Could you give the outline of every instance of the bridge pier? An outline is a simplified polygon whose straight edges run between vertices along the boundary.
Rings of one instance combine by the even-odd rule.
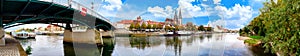
[[[94,29],[87,29],[86,32],[73,32],[73,31],[70,26],[70,24],[68,24],[67,23],[66,28],[64,31],[64,37],[63,41],[65,42],[74,43],[75,42],[76,43],[80,43],[95,44],[103,44],[102,41],[102,37],[100,37],[100,40],[101,41],[97,40],[96,36],[97,38],[96,34],[97,34]]]
[[[78,43],[82,43],[93,44],[97,43],[95,39],[96,36],[95,31],[94,29],[87,29],[87,31],[85,32],[72,32],[71,30],[67,29],[64,31],[64,37],[63,41],[68,42],[75,43],[73,42]]]
[[[101,31],[102,37],[115,37],[114,32],[115,31]]]

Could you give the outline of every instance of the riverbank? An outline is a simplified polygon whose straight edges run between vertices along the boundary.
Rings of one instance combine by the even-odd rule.
[[[7,34],[6,34],[4,38],[5,40],[5,44],[6,42],[5,46],[0,46],[0,56],[27,56],[26,52],[25,51],[21,45],[19,41],[18,41],[14,38]]]
[[[241,36],[236,39],[243,40],[245,44],[249,46],[254,47],[258,46],[262,44],[261,40],[257,39],[252,37],[253,38],[249,37]]]

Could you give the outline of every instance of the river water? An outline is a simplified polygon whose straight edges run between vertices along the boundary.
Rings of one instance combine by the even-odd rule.
[[[239,37],[239,33],[215,33],[213,34],[202,34],[190,36],[167,37],[163,36],[141,37],[123,37],[107,38],[103,38],[104,42],[104,47],[93,48],[85,47],[72,47],[75,45],[63,43],[63,36],[53,36],[39,35],[34,39],[18,39],[25,50],[31,53],[29,56],[73,56],[78,55],[76,56],[81,56],[82,54],[86,56],[96,56],[100,55],[107,56],[265,56],[268,54],[263,53],[263,49],[257,48],[253,48],[246,46],[242,40],[238,40],[237,37]],[[80,55],[76,54],[75,55],[76,51],[80,51]],[[27,47],[29,47],[33,48],[29,51]],[[73,50],[76,49],[75,51]]]

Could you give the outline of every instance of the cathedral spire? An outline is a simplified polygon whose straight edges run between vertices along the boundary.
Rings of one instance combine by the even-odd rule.
[[[178,16],[177,12],[179,11],[175,10],[174,19],[173,17],[174,23],[174,24],[178,24],[178,17],[177,14]]]
[[[179,8],[179,15],[178,22],[180,26],[182,23],[182,19],[181,8]]]

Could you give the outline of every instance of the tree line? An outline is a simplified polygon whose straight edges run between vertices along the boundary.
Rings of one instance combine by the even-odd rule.
[[[129,30],[131,30],[144,31],[146,29],[153,29],[155,31],[164,29],[166,31],[177,31],[182,30],[193,31],[197,30],[195,31],[212,31],[212,27],[206,27],[206,29],[203,25],[197,26],[196,26],[192,24],[188,24],[185,26],[181,26],[177,25],[171,26],[159,24],[149,24],[145,25],[147,24],[143,22],[142,24],[138,23],[131,23],[129,27]]]
[[[279,55],[286,56],[299,56],[300,54],[300,10],[300,4],[299,0],[279,0],[275,1],[271,0],[264,3],[264,7],[261,9],[260,10],[261,14],[257,17],[252,20],[249,25],[248,25],[242,29],[240,29],[241,36],[242,35],[250,36],[252,35],[261,36],[263,37],[262,42],[266,43],[264,45],[264,46],[266,49],[266,51],[271,51],[274,53],[281,54]]]

